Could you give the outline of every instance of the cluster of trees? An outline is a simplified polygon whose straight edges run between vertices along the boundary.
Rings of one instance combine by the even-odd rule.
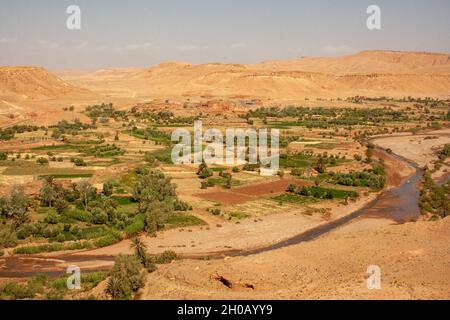
[[[63,135],[69,134],[72,135],[76,135],[80,132],[79,131],[91,129],[93,129],[96,127],[94,125],[83,123],[78,119],[75,119],[73,123],[67,122],[69,121],[63,120],[59,121],[56,125],[48,127],[53,129],[52,136],[52,138],[57,139],[63,138]]]
[[[135,212],[124,211],[119,205],[117,198],[112,197],[115,185],[111,182],[104,183],[102,192],[98,192],[86,179],[72,185],[71,188],[65,188],[50,177],[46,177],[37,199],[42,207],[48,208],[45,219],[31,223],[29,218],[31,209],[37,210],[39,204],[28,197],[21,188],[14,188],[9,196],[0,198],[0,217],[8,227],[1,227],[0,247],[15,246],[15,239],[25,239],[31,236],[41,237],[60,242],[85,239],[98,239],[93,243],[97,246],[104,246],[112,244],[122,238],[123,234],[132,235],[144,230],[153,235],[167,223],[169,218],[173,216],[174,212],[192,210],[189,204],[177,198],[174,183],[160,171],[153,172],[149,167],[136,168],[137,180],[134,186],[132,201],[137,201],[137,208]]]
[[[446,217],[450,215],[450,181],[441,186],[435,183],[431,177],[431,172],[426,167],[425,169],[423,180],[423,187],[420,194],[419,205],[422,214],[428,216],[433,220]]]
[[[131,247],[135,253],[130,256],[120,255],[115,258],[115,262],[113,267],[109,273],[109,277],[105,291],[109,295],[115,300],[119,300],[130,299],[134,293],[144,286],[146,274],[156,271],[156,264],[166,264],[178,258],[175,252],[171,251],[165,251],[161,254],[153,256],[149,255],[145,244],[139,237],[132,238]]]
[[[291,117],[298,118],[298,125],[308,126],[313,127],[326,128],[332,125],[360,125],[370,123],[376,123],[386,121],[408,121],[408,115],[400,111],[395,111],[388,107],[382,108],[345,108],[338,110],[334,108],[314,108],[289,106],[284,108],[274,107],[264,107],[249,111],[245,117],[248,119],[251,117],[262,118],[266,119],[268,117],[280,118]]]
[[[222,169],[219,173],[219,178],[213,178],[213,169],[212,171],[204,161],[199,166],[197,172],[198,178],[202,179],[201,184],[201,189],[206,189],[213,186],[217,184],[223,185],[226,189],[231,189],[233,180],[232,178],[232,174]],[[232,171],[234,172],[238,172],[240,168],[234,167]]]
[[[86,235],[83,230],[76,222],[79,221],[84,223],[109,226],[111,231],[115,229],[122,229],[132,222],[132,218],[117,210],[118,204],[107,195],[112,193],[110,185],[106,183],[102,194],[98,193],[96,189],[86,180],[73,185],[71,190],[64,188],[50,177],[46,177],[37,199],[41,206],[50,208],[45,219],[31,223],[29,218],[31,209],[37,210],[38,205],[27,196],[21,188],[14,188],[8,197],[0,198],[0,209],[1,217],[6,225],[2,230],[9,230],[12,238],[26,239],[31,236],[47,238],[52,241],[64,242],[64,241],[85,239]],[[114,232],[106,233],[106,229],[102,229],[100,236],[109,236],[97,244],[101,246],[110,244],[120,239],[120,235]],[[5,246],[1,242],[0,246]]]
[[[386,177],[384,168],[381,164],[376,164],[370,169],[366,169],[362,171],[354,171],[347,173],[329,173],[330,178],[330,182],[341,185],[347,186],[364,187],[368,187],[375,191],[383,189],[386,182]]]
[[[169,145],[171,144],[171,135],[165,132],[161,131],[156,128],[152,127],[150,127],[143,129],[138,129],[137,127],[133,127],[131,133],[135,136],[142,139],[155,141],[158,143]]]
[[[12,126],[4,129],[0,128],[0,140],[9,140],[13,139],[16,133],[32,132],[41,129],[45,130],[45,127],[41,127],[28,125],[14,125]]]
[[[101,119],[103,118],[105,119],[112,118],[116,120],[118,120],[117,119],[126,117],[127,112],[125,111],[115,109],[112,103],[103,103],[99,105],[95,105],[86,107],[85,111],[86,115],[92,119],[94,123],[100,118],[102,122],[106,122]]]
[[[210,169],[209,169],[207,164],[203,161],[199,166],[199,167],[196,174],[201,179],[205,179],[209,177],[213,176],[213,171]]]
[[[23,188],[19,187],[14,187],[11,191],[8,197],[0,197],[0,217],[3,219],[8,219],[12,220],[14,228],[16,228],[25,223],[29,221],[29,210],[32,204],[31,200],[24,192]]]
[[[166,110],[162,111],[147,110],[139,111],[137,107],[133,107],[130,112],[136,119],[147,120],[154,123],[161,124],[192,124],[196,120],[200,118],[200,115],[194,116],[190,116],[184,117],[180,116],[176,116],[171,112]]]
[[[298,186],[294,184],[290,184],[287,189],[287,192],[292,193],[296,193],[302,196],[313,197],[319,199],[333,199],[337,198],[346,199],[350,198],[354,199],[358,197],[358,193],[354,191],[340,190],[334,189],[324,188],[317,186]]]
[[[411,96],[400,98],[401,99],[396,98],[392,98],[383,96],[379,97],[354,96],[353,97],[349,97],[345,100],[347,101],[356,103],[360,103],[366,101],[371,101],[394,102],[414,102],[423,104],[428,105],[437,105],[444,104],[449,102],[449,99],[445,100],[442,100],[438,98],[424,97],[426,98],[416,98]]]
[[[87,155],[91,155],[97,157],[111,157],[125,154],[125,150],[121,149],[121,148],[114,144],[107,144],[105,145],[98,145],[91,148],[80,149],[79,151],[82,152]]]
[[[288,106],[284,108],[274,107],[262,107],[255,110],[251,110],[247,113],[246,117],[247,119],[251,117],[260,118],[272,117],[276,118],[293,117],[313,116],[317,116],[336,117],[337,114],[335,109],[329,108],[312,108],[300,106]]]
[[[164,225],[174,213],[175,210],[180,210],[184,211],[192,208],[177,198],[175,185],[171,182],[171,178],[166,176],[160,171],[154,171],[150,168],[146,167],[142,167],[137,170],[138,177],[133,190],[133,197],[138,203],[138,212],[141,217],[143,217],[144,229],[146,231],[151,235],[155,235],[158,230],[164,227]]]

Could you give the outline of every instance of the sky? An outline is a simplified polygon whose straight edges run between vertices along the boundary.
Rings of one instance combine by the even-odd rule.
[[[220,62],[225,63],[257,63],[262,61],[291,59],[303,56],[328,56],[348,54],[364,50],[377,49],[413,51],[450,52],[450,0],[238,0],[25,0],[0,0],[0,65],[33,65],[46,67],[52,70],[150,66],[166,61],[182,61],[192,63]],[[381,30],[369,30],[366,25],[368,5],[379,5],[381,12]],[[66,11],[69,5],[78,5],[81,10],[81,30],[69,30],[65,24],[69,16]]]

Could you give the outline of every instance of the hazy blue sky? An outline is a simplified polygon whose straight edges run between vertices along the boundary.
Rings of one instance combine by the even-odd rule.
[[[168,60],[179,60],[195,63],[215,62],[238,63],[256,63],[264,60],[293,58],[298,56],[339,55],[367,49],[381,49],[450,52],[450,0],[338,0],[171,0],[158,1],[146,0],[0,0],[0,65],[40,65],[51,69],[94,68],[133,66],[148,66]],[[369,31],[366,27],[366,8],[373,3],[381,7],[382,31]],[[66,29],[67,8],[71,3],[81,7],[82,28],[79,32]]]

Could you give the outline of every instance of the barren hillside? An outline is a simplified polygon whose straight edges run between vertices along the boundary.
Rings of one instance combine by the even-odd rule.
[[[450,55],[430,53],[379,51],[367,51],[343,57],[303,58],[287,61],[273,61],[252,65],[223,64],[215,63],[196,65],[178,62],[169,62],[148,68],[104,70],[82,74],[60,74],[64,79],[75,85],[88,88],[93,91],[114,97],[129,98],[180,98],[205,96],[223,98],[239,96],[259,98],[302,100],[306,98],[343,98],[356,95],[401,97],[406,96],[429,96],[445,98],[450,97]]]
[[[0,67],[0,97],[5,100],[32,100],[53,99],[69,97],[71,96],[76,97],[92,95],[87,89],[81,89],[69,84],[43,68],[39,67]]]
[[[0,67],[0,125],[6,125],[26,120],[30,120],[37,123],[47,122],[52,123],[56,120],[60,120],[66,118],[73,118],[73,114],[69,114],[63,111],[65,107],[102,99],[98,94],[92,92],[87,89],[77,87],[68,83],[41,67]]]

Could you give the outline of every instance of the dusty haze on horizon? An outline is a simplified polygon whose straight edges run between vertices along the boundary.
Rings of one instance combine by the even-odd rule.
[[[41,66],[53,70],[76,69],[97,69],[119,67],[141,67],[155,65],[165,61],[182,61],[195,64],[214,62],[253,64],[268,60],[281,60],[292,59],[302,56],[339,56],[372,49],[450,53],[450,2],[444,0],[422,1],[365,1],[346,0],[342,1],[253,1],[172,1],[168,3],[161,1],[84,1],[56,1],[46,0],[38,2],[28,0],[12,1],[0,0],[0,65],[30,65]],[[367,7],[373,3],[381,7],[382,30],[371,31],[366,28]],[[66,29],[67,7],[73,3],[81,7],[81,30],[73,31]]]

